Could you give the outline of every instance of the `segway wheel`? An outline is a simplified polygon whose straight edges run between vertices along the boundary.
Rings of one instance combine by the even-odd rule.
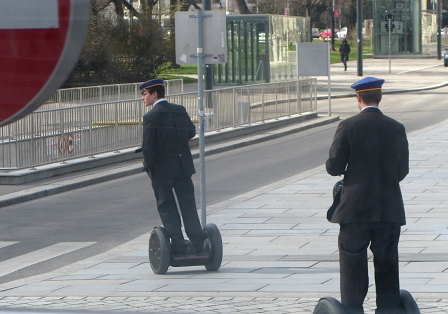
[[[149,241],[149,258],[150,264],[152,269],[155,274],[165,274],[170,266],[170,242],[166,232],[162,227],[155,227],[151,233]]]
[[[412,296],[408,291],[404,290],[400,290],[400,306],[404,312],[406,314],[420,314],[420,311],[418,306],[416,302]]]
[[[208,239],[205,241],[208,241],[210,246],[209,248],[210,252],[209,258],[207,263],[205,264],[205,268],[209,271],[216,271],[220,268],[222,261],[223,253],[222,238],[219,230],[215,224],[207,224],[204,229],[204,232],[208,235]]]
[[[322,297],[318,302],[314,310],[313,314],[346,314],[347,312],[345,308],[337,299],[330,297]]]

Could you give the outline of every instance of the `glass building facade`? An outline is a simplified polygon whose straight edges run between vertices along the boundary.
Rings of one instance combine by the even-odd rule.
[[[437,55],[437,0],[372,0],[373,8],[373,37],[374,57],[380,57],[383,55],[389,55],[389,49],[392,56],[403,56],[407,55],[411,56],[432,57]],[[389,19],[391,27],[389,33]]]
[[[214,84],[220,85],[231,84],[263,83],[273,81],[281,81],[297,79],[296,60],[296,43],[310,41],[310,31],[309,18],[277,15],[254,14],[246,15],[227,15],[228,63],[224,64],[214,65]]]

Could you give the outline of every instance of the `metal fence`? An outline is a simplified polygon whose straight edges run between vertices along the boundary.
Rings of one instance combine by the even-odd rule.
[[[47,100],[39,109],[47,109],[62,108],[81,105],[108,102],[126,100],[133,100],[139,98],[140,94],[139,86],[141,82],[137,83],[119,84],[110,85],[94,86],[76,88],[60,89]],[[165,80],[164,83],[167,95],[183,93],[183,79],[174,79],[172,80]]]
[[[74,105],[60,108],[40,109],[20,120],[0,128],[0,171],[6,171],[33,167],[56,162],[64,162],[70,159],[86,157],[141,145],[142,135],[142,116],[147,110],[140,99],[111,101],[94,104]],[[316,78],[297,81],[270,83],[204,91],[205,131],[217,130],[260,121],[317,110],[317,87]],[[193,121],[198,124],[198,93],[185,93],[166,96],[168,101],[184,105]]]

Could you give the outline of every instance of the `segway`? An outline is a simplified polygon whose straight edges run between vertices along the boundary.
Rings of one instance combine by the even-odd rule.
[[[346,310],[342,304],[336,299],[332,297],[322,297],[318,302],[313,312],[313,314],[347,314]]]
[[[347,312],[344,306],[336,299],[332,297],[322,297],[318,302],[314,310],[313,314],[346,314]],[[404,313],[405,314],[420,314],[419,308],[416,302],[412,296],[408,291],[404,290],[400,290],[400,306]]]
[[[418,306],[415,300],[412,296],[411,293],[405,290],[400,290],[400,306],[404,312],[406,314],[420,314],[420,311]]]
[[[208,271],[216,271],[221,267],[223,252],[222,239],[219,230],[215,224],[210,223],[205,226],[203,231],[206,236],[206,240],[204,242],[204,250],[197,255],[193,245],[190,241],[185,240],[188,249],[185,254],[172,254],[171,249],[171,241],[166,230],[162,227],[155,227],[151,233],[149,241],[149,259],[152,270],[156,274],[165,274],[170,266],[174,267],[195,266],[204,265]]]

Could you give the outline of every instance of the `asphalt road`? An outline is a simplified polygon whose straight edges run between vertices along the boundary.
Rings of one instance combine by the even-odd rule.
[[[115,180],[3,208],[0,212],[0,283],[43,273],[106,251],[148,232],[152,227],[160,224],[149,180],[146,174],[142,173]],[[325,162],[337,123],[333,123],[269,141],[206,157],[206,188],[208,205],[217,203],[265,185],[319,166]],[[448,88],[407,94],[385,95],[380,107],[388,115],[404,123],[408,133],[448,119],[448,109],[445,104]],[[332,100],[332,113],[343,118],[356,114],[358,110],[355,97]],[[33,253],[40,249],[45,250],[53,245],[59,247],[62,243],[68,247],[66,253],[45,261],[39,262],[39,256]],[[194,178],[197,200],[200,200],[199,175],[195,174]],[[19,265],[31,265],[22,269],[2,274],[1,268],[6,269],[7,264],[12,271]],[[318,106],[319,111],[327,113],[327,101],[321,101]],[[199,170],[198,159],[195,168]]]

